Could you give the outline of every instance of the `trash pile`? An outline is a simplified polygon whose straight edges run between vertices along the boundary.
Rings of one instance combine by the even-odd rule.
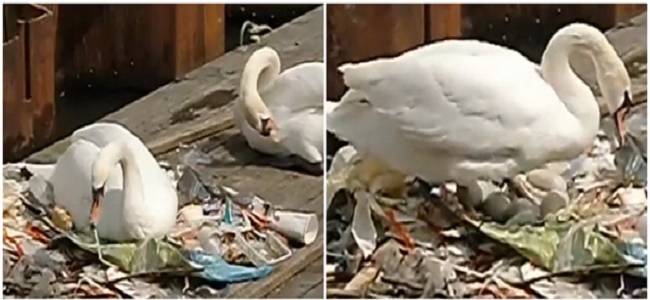
[[[230,188],[216,184],[207,174],[205,165],[212,161],[207,155],[189,146],[182,145],[177,152],[180,162],[175,170],[164,164],[179,194],[179,212],[175,229],[167,237],[131,243],[110,243],[102,241],[98,249],[93,235],[89,231],[72,230],[72,222],[67,212],[51,203],[52,191],[45,179],[27,171],[18,164],[8,164],[3,167],[3,296],[8,297],[46,298],[105,297],[159,298],[164,297],[213,298],[227,296],[229,284],[259,279],[270,274],[275,264],[290,257],[297,248],[313,242],[318,234],[318,217],[314,214],[282,210],[252,194],[240,193]]]
[[[646,104],[634,108],[626,121],[628,133],[623,147],[615,151],[615,141],[612,121],[603,119],[600,132],[590,151],[569,162],[554,163],[518,176],[505,186],[482,181],[465,188],[457,187],[454,203],[444,203],[436,186],[432,188],[417,179],[403,181],[406,197],[397,196],[393,193],[372,193],[359,182],[357,167],[364,161],[352,146],[342,147],[334,157],[328,174],[327,247],[327,298],[571,298],[647,298],[647,205]],[[394,170],[384,169],[384,178],[401,178]]]

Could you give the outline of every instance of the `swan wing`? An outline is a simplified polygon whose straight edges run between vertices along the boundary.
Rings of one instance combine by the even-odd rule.
[[[84,140],[80,140],[71,144],[59,158],[53,172],[50,180],[54,193],[55,203],[67,210],[77,228],[83,228],[89,224],[89,216],[92,200],[91,175],[92,165],[95,159],[100,152],[100,148],[93,144]],[[111,173],[105,187],[105,191],[116,190],[122,191],[122,174],[119,164]]]
[[[400,56],[404,57],[415,56],[426,56],[446,54],[452,54],[474,56],[485,56],[490,55],[509,56],[511,60],[520,62],[521,63],[531,63],[522,54],[518,52],[503,46],[497,45],[482,41],[474,40],[458,40],[450,39],[418,47],[413,50],[404,53]]]
[[[477,51],[474,55],[440,51],[430,54],[421,49],[419,54],[405,54],[396,58],[346,65],[340,68],[346,85],[366,95],[370,107],[381,116],[413,145],[474,158],[513,155],[536,136],[530,128],[544,123],[546,114],[556,114],[551,118],[562,118],[563,106],[552,88],[540,77],[536,66],[527,60],[517,59],[500,51],[494,53]]]
[[[310,110],[304,110],[294,115],[289,119],[283,120],[278,124],[279,128],[279,139],[281,144],[289,152],[299,156],[311,163],[319,163],[323,161],[324,142],[323,139],[323,111],[319,108],[315,108]]]
[[[262,98],[271,111],[276,115],[278,111],[290,113],[306,109],[323,107],[324,91],[324,65],[320,62],[311,62],[307,63],[303,63],[282,72],[268,89],[261,91]]]

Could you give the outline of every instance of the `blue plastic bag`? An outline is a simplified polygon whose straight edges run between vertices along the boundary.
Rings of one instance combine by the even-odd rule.
[[[189,258],[192,262],[202,266],[204,269],[199,274],[200,277],[210,281],[224,283],[234,283],[255,280],[268,276],[272,271],[272,266],[252,267],[248,267],[236,265],[232,265],[226,262],[222,257],[212,255],[199,251],[194,250],[189,252]]]

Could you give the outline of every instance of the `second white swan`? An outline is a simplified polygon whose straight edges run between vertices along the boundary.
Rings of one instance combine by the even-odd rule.
[[[297,65],[280,73],[280,59],[276,51],[269,47],[263,47],[252,54],[244,68],[240,85],[239,96],[235,104],[234,116],[236,125],[245,137],[251,147],[261,152],[278,156],[297,155],[311,164],[320,166],[323,161],[324,144],[323,137],[323,123],[324,67],[322,62],[308,62]]]

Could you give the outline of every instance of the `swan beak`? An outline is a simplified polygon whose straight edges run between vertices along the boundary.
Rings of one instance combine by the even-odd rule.
[[[104,194],[104,188],[103,186],[99,188],[96,188],[98,189],[93,188],[92,193],[92,197],[93,199],[90,213],[91,225],[94,228],[97,224],[99,219],[100,213],[100,201],[103,200]]]
[[[270,136],[273,131],[277,128],[274,121],[270,118],[260,118],[261,126],[260,133],[261,135],[266,137]]]
[[[625,118],[627,114],[632,106],[632,103],[627,93],[625,93],[625,97],[623,102],[619,108],[615,111],[613,115],[619,147],[623,146],[625,138],[626,131],[625,122]]]

